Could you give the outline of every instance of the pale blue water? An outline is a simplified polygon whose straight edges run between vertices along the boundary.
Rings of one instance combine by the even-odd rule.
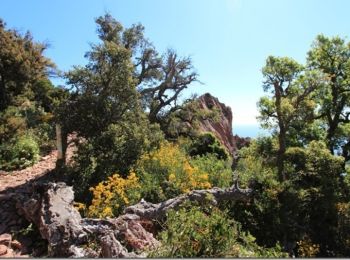
[[[233,135],[237,135],[236,134],[241,137],[248,137],[255,138],[259,136],[260,135],[268,135],[269,133],[268,131],[260,128],[259,125],[234,125],[233,128]]]

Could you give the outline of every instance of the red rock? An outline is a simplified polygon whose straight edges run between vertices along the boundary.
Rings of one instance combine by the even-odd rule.
[[[21,250],[22,248],[22,246],[20,242],[16,240],[13,240],[11,243],[11,247],[17,249]]]
[[[7,247],[4,245],[0,245],[0,256],[2,256],[6,254],[7,254]]]
[[[12,236],[9,234],[5,233],[5,234],[0,235],[0,244],[4,244],[6,245],[12,240]]]
[[[12,249],[8,248],[7,249],[7,253],[6,253],[0,257],[4,258],[11,258],[15,257],[15,255]]]
[[[218,113],[218,117],[216,121],[209,119],[203,120],[199,122],[199,130],[202,132],[209,132],[213,133],[223,146],[225,146],[228,152],[232,155],[234,155],[238,149],[249,144],[249,138],[241,138],[237,136],[233,136],[232,129],[232,123],[233,117],[231,108],[220,102],[219,102],[218,98],[214,97],[211,94],[207,93],[198,98],[200,105],[201,109],[208,110],[212,110],[216,109]]]

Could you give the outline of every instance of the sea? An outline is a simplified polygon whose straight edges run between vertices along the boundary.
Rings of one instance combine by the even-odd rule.
[[[259,136],[264,136],[269,135],[269,132],[266,130],[259,127],[261,126],[257,125],[234,125],[233,128],[233,135],[237,135],[236,134],[241,137],[245,137],[256,138]]]

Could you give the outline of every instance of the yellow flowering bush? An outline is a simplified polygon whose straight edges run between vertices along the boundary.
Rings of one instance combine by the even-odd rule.
[[[167,199],[180,194],[188,192],[195,189],[204,189],[211,188],[211,184],[209,181],[208,173],[201,170],[198,167],[191,165],[188,157],[184,151],[176,144],[165,142],[161,144],[159,149],[144,155],[139,160],[137,169],[143,184],[143,197],[147,200],[155,202]]]
[[[309,237],[307,237],[302,240],[298,242],[297,241],[298,249],[298,253],[300,257],[316,257],[320,250],[320,246],[318,244],[314,244]]]
[[[88,208],[88,216],[101,218],[117,216],[121,213],[125,206],[133,203],[137,203],[140,198],[140,190],[141,186],[139,180],[134,172],[131,172],[127,178],[125,179],[116,174],[108,178],[108,180],[100,183],[95,187],[89,189],[93,192],[93,197],[92,204]]]

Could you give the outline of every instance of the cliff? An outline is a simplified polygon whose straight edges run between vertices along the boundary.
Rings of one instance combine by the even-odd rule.
[[[233,119],[232,112],[231,108],[218,100],[218,98],[214,97],[211,94],[207,93],[198,98],[201,109],[208,110],[217,110],[218,116],[214,119],[207,119],[199,121],[199,131],[204,132],[211,132],[216,136],[223,146],[225,146],[231,155],[235,155],[236,151],[240,148],[248,144],[251,138],[242,138],[237,135],[233,136],[232,129],[232,123]]]

